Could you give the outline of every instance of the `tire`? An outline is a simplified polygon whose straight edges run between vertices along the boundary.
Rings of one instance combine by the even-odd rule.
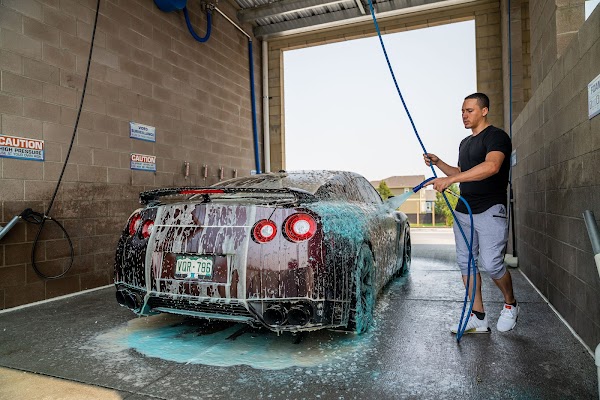
[[[404,241],[402,266],[399,272],[399,276],[403,276],[407,274],[410,270],[411,260],[411,246],[410,229],[408,225],[405,227],[406,231]]]
[[[350,308],[349,322],[347,327],[349,331],[353,331],[358,334],[365,333],[373,323],[375,303],[376,298],[375,293],[375,275],[373,254],[368,245],[363,244],[357,256],[356,263],[356,269],[353,275],[352,286],[352,298]]]

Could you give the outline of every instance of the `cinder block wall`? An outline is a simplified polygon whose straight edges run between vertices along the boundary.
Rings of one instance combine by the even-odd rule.
[[[590,209],[600,218],[600,116],[588,120],[588,99],[587,86],[600,72],[600,9],[596,9],[585,23],[582,9],[578,20],[568,13],[560,13],[560,5],[570,2],[532,0],[530,4],[532,48],[532,63],[535,67],[533,77],[533,95],[513,125],[513,145],[517,153],[517,163],[513,171],[516,201],[517,247],[520,267],[589,346],[593,349],[600,341],[600,281],[594,261],[590,243],[582,216],[583,210]],[[556,29],[556,25],[569,32],[575,32],[566,46]],[[563,47],[562,53],[541,54],[539,48],[557,49]]]
[[[530,0],[531,30],[531,43],[532,59],[537,61],[532,64],[532,89],[536,90],[548,74],[557,58],[563,54],[573,38],[577,36],[577,32],[583,19],[585,0]]]
[[[378,23],[382,34],[393,33],[470,20],[475,20],[476,34],[477,88],[488,95],[492,105],[490,115],[491,123],[499,127],[504,127],[502,56],[501,17],[500,0],[481,0],[474,3],[453,5],[439,9],[419,11],[386,18],[379,18]],[[374,36],[376,33],[371,20],[345,27],[324,29],[319,31],[270,40],[268,45],[269,85],[269,113],[271,170],[285,169],[284,73],[283,68],[284,51],[325,44]]]
[[[502,26],[502,60],[504,80],[504,125],[508,133],[511,122],[515,120],[531,97],[531,60],[529,20],[529,0],[510,0],[510,18],[511,24],[510,29],[511,37],[509,42],[508,34],[509,28],[508,23],[509,17],[508,0],[501,0]],[[510,113],[511,84],[512,86],[512,121]],[[509,74],[512,68],[512,82]]]
[[[236,170],[239,175],[249,175],[254,166],[247,39],[221,16],[214,13],[211,38],[205,43],[198,43],[188,33],[182,13],[161,13],[151,0],[102,0],[88,87],[74,148],[51,216],[62,222],[72,238],[75,250],[75,264],[63,279],[44,281],[30,267],[30,254],[37,227],[21,222],[0,241],[0,310],[111,283],[114,252],[117,238],[129,215],[138,205],[138,192],[151,188],[178,185],[208,185],[219,181],[219,168],[223,167],[223,178],[231,178]],[[0,226],[28,207],[43,213],[48,205],[65,158],[72,133],[84,78],[97,0],[2,0],[0,6],[0,134],[45,140],[46,160],[42,162],[0,158]],[[67,244],[52,223],[48,223],[36,251],[36,259],[43,273],[53,275],[61,272],[66,264]],[[156,126],[156,144],[129,138],[129,121]],[[129,159],[132,152],[156,156],[157,173],[130,170]],[[197,1],[190,3],[193,24],[200,35],[204,35],[207,20]],[[260,43],[254,41],[256,98],[261,99]],[[229,2],[220,2],[219,7],[226,15],[235,16],[235,10]],[[184,178],[184,161],[190,162],[190,176]],[[203,165],[208,165],[208,178],[203,177]],[[261,105],[258,101],[257,108],[260,127]]]

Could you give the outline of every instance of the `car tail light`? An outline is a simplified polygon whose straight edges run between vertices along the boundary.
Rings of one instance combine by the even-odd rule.
[[[277,232],[277,228],[274,222],[270,220],[263,219],[257,222],[254,226],[252,231],[253,239],[260,243],[265,243],[270,241],[274,239]]]
[[[139,213],[135,213],[130,219],[128,227],[129,235],[133,236],[137,231],[140,225],[141,221],[141,216]]]
[[[315,234],[317,226],[315,219],[311,215],[303,213],[297,213],[288,217],[284,223],[284,233],[288,239],[294,242],[300,242],[311,238]]]
[[[142,226],[141,233],[142,238],[146,239],[151,235],[154,225],[154,221],[149,219],[145,221],[144,222]]]

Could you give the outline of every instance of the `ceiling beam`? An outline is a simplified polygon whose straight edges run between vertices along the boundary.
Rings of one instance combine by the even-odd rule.
[[[349,0],[282,0],[276,2],[256,7],[248,8],[239,10],[237,14],[239,20],[243,23],[252,22],[258,19],[280,16],[284,14],[308,10],[309,9],[342,3]]]
[[[265,39],[269,39],[291,35],[301,34],[309,32],[363,22],[371,20],[370,14],[364,16],[358,8],[352,8],[309,17],[295,19],[293,20],[255,27],[254,32],[255,37]],[[488,2],[490,0],[416,0],[408,1],[414,6],[406,6],[408,0],[393,0],[388,2],[374,4],[377,18],[384,18],[443,8],[452,8],[459,6]],[[414,7],[415,2],[419,4]]]
[[[366,20],[370,17],[361,14],[358,8],[343,10],[329,13],[272,24],[261,26],[254,28],[254,33],[255,37],[263,38],[270,38],[288,35],[308,32],[319,29],[343,25]]]
[[[355,0],[356,3],[361,13],[361,14],[365,15],[366,13],[365,9],[362,3],[362,0]]]

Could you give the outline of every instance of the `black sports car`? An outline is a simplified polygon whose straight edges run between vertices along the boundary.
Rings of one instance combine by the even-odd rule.
[[[391,278],[408,270],[411,256],[409,224],[406,215],[395,210],[394,200],[385,202],[366,179],[356,173],[333,171],[305,171],[262,174],[223,181],[210,187],[192,187],[159,189],[141,193],[140,200],[144,207],[133,213],[123,231],[116,250],[115,279],[118,302],[142,316],[163,312],[204,318],[237,321],[263,326],[274,331],[302,331],[339,327],[363,333],[372,322],[376,296]]]

